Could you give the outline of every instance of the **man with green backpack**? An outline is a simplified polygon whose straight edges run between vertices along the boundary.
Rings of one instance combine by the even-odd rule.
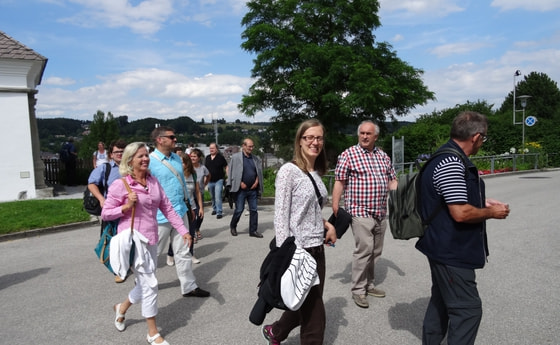
[[[476,283],[475,270],[484,267],[488,253],[486,230],[486,219],[505,219],[509,213],[509,206],[496,200],[485,198],[485,190],[484,181],[479,177],[477,168],[467,157],[477,153],[487,138],[488,123],[484,115],[470,111],[460,113],[453,121],[449,141],[436,151],[437,157],[429,161],[423,168],[420,184],[420,212],[422,219],[428,219],[436,209],[440,209],[427,226],[423,235],[416,244],[416,248],[426,255],[430,266],[432,283],[431,296],[424,319],[422,337],[422,345],[439,345],[446,335],[448,344],[474,344],[482,315],[482,306]],[[439,151],[453,149],[460,152],[461,158],[452,152],[438,154]]]

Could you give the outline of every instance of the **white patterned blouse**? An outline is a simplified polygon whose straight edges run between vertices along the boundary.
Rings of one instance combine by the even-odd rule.
[[[313,184],[307,174],[299,168],[294,163],[286,163],[278,171],[275,183],[275,207],[274,224],[277,246],[281,246],[287,237],[295,236],[295,242],[298,247],[305,248],[309,248],[323,245],[324,231],[324,226],[322,213]],[[318,173],[314,171],[310,174],[315,180],[323,200],[327,200],[327,190]]]

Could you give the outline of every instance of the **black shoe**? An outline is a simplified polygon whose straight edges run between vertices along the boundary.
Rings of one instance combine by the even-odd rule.
[[[224,216],[222,214],[218,214],[217,217],[217,219],[220,219]]]
[[[210,293],[198,287],[186,294],[183,294],[183,297],[209,297],[210,295]]]
[[[216,211],[212,211],[211,215],[216,215]]]
[[[249,235],[250,237],[263,238],[263,235],[256,231],[254,233],[250,233]]]
[[[237,236],[237,232],[236,228],[230,228],[231,235],[233,236]]]

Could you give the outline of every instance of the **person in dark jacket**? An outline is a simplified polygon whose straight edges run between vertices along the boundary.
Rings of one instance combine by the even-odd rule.
[[[446,335],[448,344],[474,344],[482,315],[482,306],[476,285],[475,270],[483,267],[488,255],[486,219],[505,219],[510,211],[508,205],[496,200],[485,198],[485,186],[478,174],[478,170],[467,157],[477,153],[487,138],[488,123],[485,116],[477,112],[465,111],[456,116],[453,122],[449,141],[441,148],[453,148],[464,154],[463,160],[452,153],[440,155],[430,163],[422,175],[421,192],[421,211],[424,219],[443,202],[447,205],[432,221],[427,228],[423,237],[418,240],[416,248],[426,255],[430,266],[432,282],[431,295],[423,323],[422,345],[439,345]]]

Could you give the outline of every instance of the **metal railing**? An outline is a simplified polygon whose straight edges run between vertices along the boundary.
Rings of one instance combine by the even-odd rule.
[[[50,186],[57,185],[62,185],[66,184],[66,171],[65,164],[58,159],[42,159],[45,167],[44,174],[45,183]],[[87,180],[91,171],[93,170],[92,160],[86,159],[88,160],[78,159],[76,162],[76,175],[77,183],[81,185],[87,184]]]
[[[480,173],[484,175],[523,170],[535,170],[542,169],[549,166],[549,154],[543,155],[539,153],[527,153],[525,154],[514,154],[485,156],[473,156],[469,158],[478,168]],[[395,164],[395,170],[399,173],[409,173],[417,170],[418,164],[422,164],[424,161],[418,162],[408,162],[399,164]]]

